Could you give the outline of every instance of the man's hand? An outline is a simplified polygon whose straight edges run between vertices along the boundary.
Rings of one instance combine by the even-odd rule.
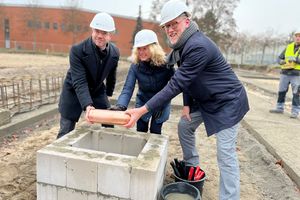
[[[140,117],[149,111],[147,110],[146,106],[143,106],[139,108],[130,109],[126,110],[125,113],[130,115],[130,121],[126,124],[123,126],[127,128],[132,128]]]
[[[290,56],[292,57],[288,57],[288,61],[289,63],[296,62],[296,57]]]
[[[184,117],[187,118],[188,121],[191,121],[190,112],[190,107],[188,106],[184,106],[182,110],[182,116],[180,117]]]
[[[90,124],[92,124],[94,123],[89,120],[89,114],[90,110],[94,110],[95,108],[92,106],[90,105],[86,107],[86,111],[85,116],[86,121]]]
[[[286,64],[286,61],[285,60],[281,60],[280,59],[279,64],[282,65]]]

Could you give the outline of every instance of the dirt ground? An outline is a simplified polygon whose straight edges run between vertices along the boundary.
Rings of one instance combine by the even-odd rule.
[[[57,115],[33,125],[29,126],[18,132],[13,133],[9,136],[3,139],[0,145],[0,200],[36,200],[36,151],[42,148],[54,140],[58,131],[58,124],[59,116]],[[276,164],[277,160],[268,153],[265,148],[252,137],[245,128],[241,127],[239,133],[237,145],[237,150],[239,158],[241,175],[241,200],[282,200],[286,199],[293,200],[300,199],[300,195],[299,191],[295,185],[289,178],[279,164]],[[10,68],[14,68],[15,76],[27,73],[34,73],[38,70],[44,73],[49,73],[49,67],[54,66],[66,70],[68,63],[67,58],[63,57],[52,57],[50,62],[48,56],[41,56],[13,54],[4,54],[0,53],[1,65],[0,63],[1,76],[6,76],[4,72],[12,72]],[[202,125],[197,132],[197,145],[201,158],[201,166],[207,174],[207,179],[205,182],[202,200],[214,200],[218,199],[218,186],[219,174],[216,157],[216,141],[214,136],[208,138]],[[181,148],[178,139],[176,128],[180,115],[180,111],[174,110],[171,115],[170,120],[164,124],[163,132],[169,136],[168,162],[175,158],[181,159],[182,155]],[[168,163],[165,184],[173,182],[172,171]],[[250,92],[256,92],[261,95],[258,91],[254,90]],[[24,62],[32,60],[34,62]],[[17,62],[20,57],[22,58]]]

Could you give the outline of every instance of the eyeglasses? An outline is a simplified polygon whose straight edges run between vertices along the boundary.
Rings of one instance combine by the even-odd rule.
[[[105,36],[109,34],[109,32],[96,29],[93,29],[93,31],[97,34],[105,35]]]
[[[178,25],[184,20],[188,18],[185,17],[180,19],[176,21],[175,21],[172,23],[167,24],[161,27],[164,28],[162,29],[169,30],[171,27],[174,31],[174,29],[177,29]]]

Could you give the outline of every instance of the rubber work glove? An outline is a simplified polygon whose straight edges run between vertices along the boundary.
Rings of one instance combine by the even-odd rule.
[[[286,61],[285,60],[281,60],[280,59],[279,64],[282,65],[286,64]]]
[[[296,57],[288,57],[288,61],[289,63],[296,62]]]
[[[124,111],[128,108],[127,107],[120,105],[116,104],[118,105],[114,105],[109,108],[108,109],[108,110],[117,111]]]

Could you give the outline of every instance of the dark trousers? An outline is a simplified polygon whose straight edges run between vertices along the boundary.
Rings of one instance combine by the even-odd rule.
[[[150,131],[150,133],[159,134],[161,134],[161,131],[163,123],[156,123],[155,119],[151,118]],[[137,122],[137,131],[144,132],[148,132],[149,124],[149,122],[146,122],[141,119],[140,118]]]
[[[60,120],[60,127],[59,132],[57,136],[57,139],[72,131],[73,130],[74,130],[76,123],[75,121],[70,120],[63,117],[61,117]]]

